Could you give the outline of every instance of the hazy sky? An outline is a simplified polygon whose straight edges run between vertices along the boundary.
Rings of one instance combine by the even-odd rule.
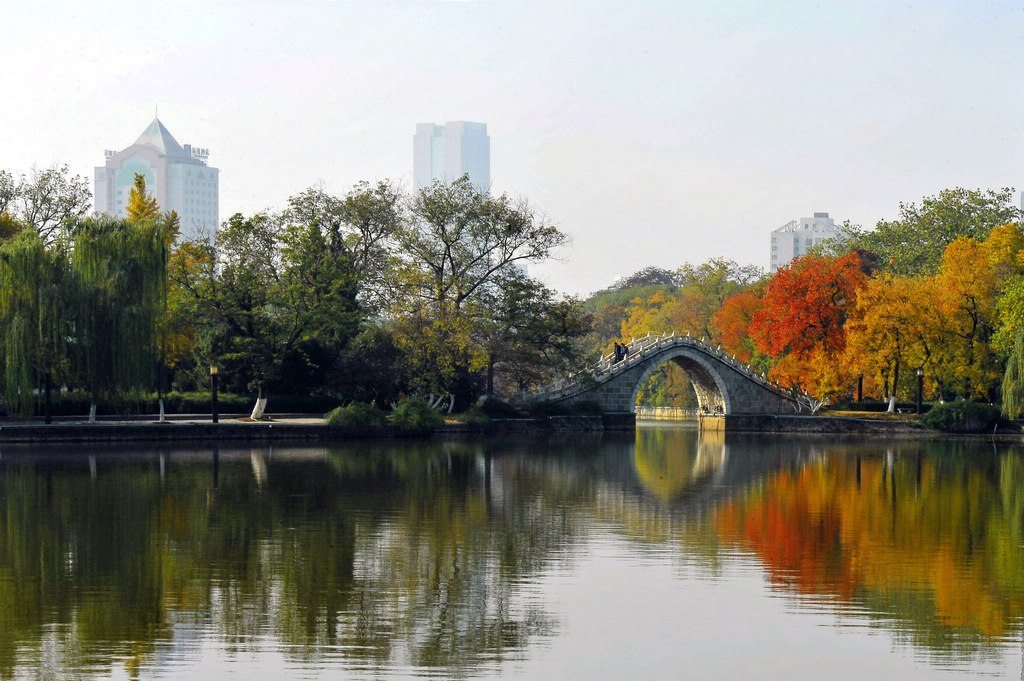
[[[0,111],[0,168],[18,172],[59,162],[90,178],[105,149],[124,149],[158,115],[179,142],[211,149],[210,164],[221,169],[221,216],[283,206],[288,197],[319,181],[338,194],[358,181],[390,178],[412,186],[412,138],[416,123],[467,120],[488,123],[494,191],[524,196],[575,240],[559,261],[530,269],[560,291],[585,294],[649,264],[672,268],[718,256],[767,267],[770,230],[819,210],[866,226],[897,214],[899,201],[916,201],[950,187],[1024,187],[1024,4],[999,2],[639,2],[221,1],[29,2],[6,0],[0,6],[0,49],[5,99]]]

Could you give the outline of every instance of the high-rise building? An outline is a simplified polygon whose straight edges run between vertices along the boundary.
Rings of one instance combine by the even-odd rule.
[[[176,211],[179,216],[182,238],[194,237],[204,231],[215,231],[219,221],[219,170],[207,165],[208,149],[179,144],[161,122],[156,117],[134,143],[122,151],[105,151],[106,164],[95,168],[95,211],[121,217],[125,215],[136,172],[146,177],[147,191],[155,197],[161,211]]]
[[[417,124],[414,139],[414,184],[416,191],[429,185],[435,180],[450,181],[467,174],[477,190],[486,191],[490,190],[490,147],[486,124],[461,121],[455,121],[440,125],[429,123]]]
[[[812,218],[802,218],[790,222],[772,231],[771,236],[771,258],[769,271],[773,272],[787,265],[795,258],[801,255],[805,255],[812,246],[826,239],[834,238],[841,234],[840,229],[827,212],[815,212]]]

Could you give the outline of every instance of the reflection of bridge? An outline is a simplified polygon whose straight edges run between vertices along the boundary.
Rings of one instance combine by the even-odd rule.
[[[755,372],[751,368],[703,340],[674,334],[651,336],[632,342],[626,359],[614,363],[612,356],[604,356],[591,376],[558,383],[530,397],[531,401],[561,403],[595,401],[606,412],[634,412],[638,390],[656,369],[667,362],[674,362],[688,374],[696,394],[700,412],[704,414],[791,414],[801,411],[801,404],[780,385]]]

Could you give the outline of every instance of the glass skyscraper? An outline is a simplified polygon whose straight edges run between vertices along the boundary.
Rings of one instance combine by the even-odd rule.
[[[487,192],[490,188],[490,147],[486,124],[462,121],[455,121],[440,125],[429,123],[417,124],[414,139],[414,184],[416,191],[429,185],[435,180],[450,181],[466,174],[477,189]]]

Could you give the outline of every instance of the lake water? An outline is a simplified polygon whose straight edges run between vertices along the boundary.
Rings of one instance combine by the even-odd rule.
[[[551,437],[392,443],[361,442],[325,447],[155,449],[81,445],[74,448],[0,447],[0,678],[228,679],[263,678],[310,679],[505,678],[538,679],[882,679],[1022,678],[1022,617],[1024,613],[1024,448],[983,442],[848,441],[770,436],[703,436],[687,427],[642,427],[634,434],[575,434]]]

